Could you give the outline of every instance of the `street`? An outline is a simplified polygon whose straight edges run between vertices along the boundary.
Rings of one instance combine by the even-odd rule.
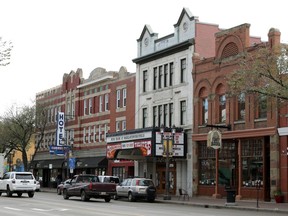
[[[57,195],[53,193],[41,192],[37,192],[33,198],[29,198],[25,193],[21,198],[15,196],[8,198],[4,192],[0,198],[0,214],[7,216],[31,216],[37,216],[41,215],[50,216],[77,216],[75,215],[84,216],[96,215],[103,216],[147,216],[178,216],[182,215],[201,216],[229,216],[233,215],[238,216],[247,215],[260,216],[271,216],[271,212],[262,212],[227,209],[203,208],[191,206],[173,204],[159,203],[148,203],[144,201],[139,201],[130,203],[126,199],[116,200],[118,201],[112,200],[108,203],[100,199],[92,199],[88,202],[83,202],[77,197],[72,197],[68,200],[64,200],[62,196]]]

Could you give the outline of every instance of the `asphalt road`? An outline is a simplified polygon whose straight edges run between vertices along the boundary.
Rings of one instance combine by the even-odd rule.
[[[91,199],[90,201],[86,202],[81,201],[78,197],[72,197],[65,201],[62,196],[57,195],[53,193],[37,192],[33,198],[30,198],[25,194],[20,198],[15,195],[12,197],[7,197],[4,192],[0,198],[0,215],[7,216],[51,216],[98,216],[145,216],[180,216],[184,215],[197,216],[229,216],[233,215],[238,216],[248,215],[259,216],[271,216],[271,212],[253,212],[241,210],[226,209],[204,208],[182,205],[177,204],[157,203],[157,201],[153,203],[148,203],[144,201],[129,202],[125,199],[117,200],[118,201],[112,200],[108,203],[100,199]]]

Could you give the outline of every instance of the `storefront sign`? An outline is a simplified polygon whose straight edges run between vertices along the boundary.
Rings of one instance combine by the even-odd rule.
[[[111,137],[107,137],[106,140],[107,143],[122,142],[126,141],[130,141],[142,139],[142,140],[145,139],[151,139],[152,137],[152,131],[148,131],[150,132],[144,132],[129,134],[120,135]]]
[[[211,147],[215,149],[218,149],[222,147],[222,136],[220,132],[221,131],[219,131],[215,129],[214,129],[210,131],[209,132],[207,136],[207,147]]]
[[[111,159],[115,158],[115,155],[116,151],[120,150],[131,149],[137,148],[141,150],[142,154],[142,156],[151,156],[152,153],[151,148],[151,140],[144,141],[138,140],[140,141],[123,142],[115,144],[107,144],[106,158]]]
[[[171,156],[174,157],[184,157],[185,152],[184,143],[184,133],[182,132],[180,133],[178,132],[174,134],[173,151],[171,152],[173,152]],[[162,136],[160,132],[156,132],[156,144],[155,155],[158,156],[163,156],[163,150]],[[163,137],[164,141],[166,139],[173,139],[173,134],[170,132],[164,132]]]

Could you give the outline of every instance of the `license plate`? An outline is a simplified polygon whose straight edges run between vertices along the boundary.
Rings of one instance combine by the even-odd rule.
[[[100,195],[106,195],[106,192],[101,192]]]

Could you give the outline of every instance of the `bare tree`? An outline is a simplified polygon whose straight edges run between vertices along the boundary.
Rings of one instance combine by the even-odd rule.
[[[13,47],[12,44],[13,43],[9,41],[5,41],[1,38],[3,37],[0,37],[0,66],[5,66],[9,64],[10,63],[11,51]]]
[[[239,62],[239,68],[233,72],[227,78],[228,85],[230,86],[230,93],[233,95],[240,95],[240,93],[254,93],[263,95],[274,98],[281,99],[287,101],[288,99],[288,47],[285,45],[278,46],[273,48],[261,45],[256,51],[245,54],[247,55]]]
[[[46,121],[45,112],[42,110],[36,109],[36,106],[26,106],[16,109],[13,107],[7,111],[1,119],[1,129],[0,138],[3,150],[6,150],[7,154],[14,150],[18,151],[22,153],[22,161],[24,166],[24,170],[27,171],[29,170],[30,166],[28,162],[27,153],[30,147],[35,146],[31,142],[33,136],[36,134],[39,136],[39,140],[36,144],[35,149],[35,154],[39,147],[39,145],[43,138],[46,125]]]

